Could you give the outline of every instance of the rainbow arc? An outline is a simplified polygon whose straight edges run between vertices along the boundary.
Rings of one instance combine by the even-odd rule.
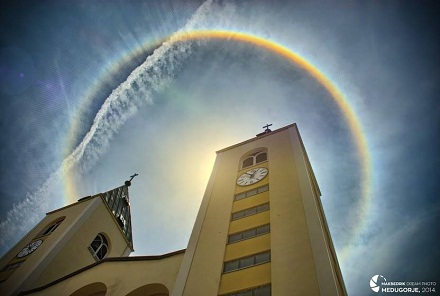
[[[348,126],[357,148],[357,154],[361,169],[361,176],[362,180],[361,189],[361,201],[359,211],[359,219],[357,224],[352,231],[352,237],[346,248],[343,249],[341,254],[343,258],[348,255],[350,246],[360,235],[368,215],[371,201],[370,193],[372,176],[371,169],[371,162],[367,142],[359,120],[349,103],[343,94],[330,79],[315,66],[297,53],[282,45],[267,39],[246,33],[222,30],[199,30],[197,31],[189,31],[179,32],[163,39],[168,43],[172,43],[199,40],[208,40],[213,39],[229,41],[242,42],[257,46],[284,58],[292,64],[303,69],[325,89],[331,96],[343,115]],[[144,48],[149,49],[149,44],[145,44]],[[133,50],[139,52],[139,47]],[[127,55],[132,55],[132,53],[127,53]]]

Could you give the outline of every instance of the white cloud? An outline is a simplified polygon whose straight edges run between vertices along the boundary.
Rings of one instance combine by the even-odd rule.
[[[52,173],[48,179],[33,193],[28,193],[25,200],[17,204],[7,213],[6,218],[0,224],[0,247],[3,253],[23,235],[25,231],[29,229],[39,221],[44,212],[46,212],[51,201],[49,195],[62,176],[77,165],[83,173],[89,171],[96,163],[100,157],[108,148],[113,137],[124,123],[137,112],[138,108],[145,103],[152,104],[152,92],[161,92],[172,80],[173,74],[181,65],[184,59],[191,54],[190,44],[185,42],[173,43],[173,35],[170,40],[165,42],[148,57],[145,62],[133,71],[124,82],[117,87],[106,100],[98,112],[89,131],[80,143],[69,156],[64,159],[59,169]],[[200,25],[204,25],[207,21],[206,16],[211,10],[212,1],[208,1],[201,5],[181,31],[190,30]]]

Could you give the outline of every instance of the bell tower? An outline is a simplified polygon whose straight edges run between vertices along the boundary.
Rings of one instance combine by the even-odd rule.
[[[218,151],[216,159],[175,285],[172,295],[200,295],[200,290],[205,295],[299,295],[347,295],[320,199],[321,194],[298,130],[296,124],[293,124],[272,132],[266,124],[265,130],[254,138]]]
[[[129,255],[133,250],[129,194],[128,189],[135,174],[123,185],[107,192],[82,198],[75,203],[50,212],[6,254],[0,259],[0,295],[18,295],[21,291],[43,286],[50,282],[107,257],[124,257]]]

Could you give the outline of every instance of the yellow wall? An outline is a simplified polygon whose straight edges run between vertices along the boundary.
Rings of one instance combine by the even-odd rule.
[[[251,207],[257,205],[263,204],[269,202],[269,193],[270,192],[266,191],[250,197],[236,201],[233,203],[232,212],[237,212]]]
[[[250,255],[263,252],[270,249],[270,234],[263,234],[265,235],[260,235],[253,238],[244,240],[227,245],[226,248],[224,259],[225,262]]]
[[[269,223],[270,221],[270,211],[266,211],[256,214],[243,218],[237,220],[231,221],[229,231],[228,233],[234,233],[239,232]]]
[[[251,288],[266,284],[271,282],[271,263],[266,263],[258,265],[233,272],[227,273],[223,275],[221,283],[219,290],[219,294],[223,294],[240,290],[244,288]]]
[[[199,236],[193,235],[188,245],[188,249],[194,248],[194,253],[189,270],[184,287],[184,295],[198,295],[202,290],[206,296],[219,294],[220,280],[222,280],[223,289],[228,289],[228,281],[224,282],[222,278],[223,262],[232,256],[242,257],[251,254],[253,250],[267,250],[269,245],[269,235],[251,239],[257,242],[252,248],[240,250],[227,244],[228,234],[237,232],[270,223],[270,213],[267,211],[234,221],[230,221],[231,213],[267,202],[270,195],[266,192],[234,202],[234,195],[243,192],[262,186],[269,182],[269,175],[254,185],[241,187],[236,185],[236,180],[239,175],[255,167],[267,167],[269,162],[264,162],[257,165],[240,170],[240,158],[251,149],[258,148],[257,143],[252,143],[246,147],[241,146],[217,155],[216,165],[203,201],[208,203],[204,215],[199,214],[196,224],[201,224]],[[254,268],[247,268],[245,272],[240,270],[240,274],[250,272]],[[244,246],[250,246],[249,242],[235,243]],[[270,271],[264,276],[270,278]],[[187,252],[187,257],[191,256],[191,252]],[[200,282],[200,278],[206,279]],[[263,284],[268,282],[264,280]],[[176,291],[175,295],[179,295]]]
[[[204,295],[214,295],[238,290],[270,282],[273,295],[346,295],[345,290],[319,199],[319,190],[295,125],[287,127],[224,149],[218,152],[216,161],[188,247],[179,275],[179,280],[173,295],[181,295],[180,291],[184,291],[183,295],[198,295],[197,291],[204,291]],[[257,266],[222,274],[223,263],[233,258],[240,258],[262,249],[271,249],[271,262]],[[268,223],[270,223],[270,234],[227,245],[227,235]],[[255,167],[266,167],[269,171],[268,175],[261,181],[251,186],[240,187],[235,184],[237,176]],[[268,161],[240,171],[240,161],[244,155],[259,148],[266,148],[268,153]],[[270,201],[270,211],[231,221],[231,213],[264,203]],[[259,187],[265,183],[269,183],[269,191],[234,202],[233,198],[235,194]],[[240,278],[250,278],[254,271],[264,267],[265,273],[257,280],[250,282],[240,280]]]
[[[104,233],[108,239],[109,246],[109,250],[106,257],[118,257],[122,255],[128,246],[117,225],[104,203],[100,203],[90,216],[67,243],[64,247],[55,257],[50,264],[32,286],[33,287],[40,286],[60,277],[68,274],[82,267],[92,264],[96,261],[88,249],[89,246],[98,233]]]
[[[302,202],[302,194],[290,140],[289,133],[283,132],[271,136],[268,144],[270,153],[270,171],[271,227],[271,260],[277,264],[272,264],[272,291],[274,295],[319,295],[319,291],[312,249],[309,236],[309,232]]]
[[[270,263],[264,263],[266,264],[249,267],[228,273],[222,274],[219,290],[219,294],[234,292],[270,283]],[[240,241],[235,243],[227,244],[224,258],[224,262],[245,257],[270,250],[270,234],[265,234]],[[270,210],[259,213],[235,220],[230,222],[228,234],[231,234],[247,230],[270,223]],[[240,211],[266,203],[270,201],[268,190],[237,201],[233,201],[232,212]],[[235,195],[253,190],[269,183],[269,178],[267,174],[263,179],[253,185],[243,186],[235,185]],[[265,161],[238,171],[237,178],[244,173],[252,169],[260,167],[268,168],[268,162]],[[242,156],[238,163],[239,167],[243,158]]]
[[[130,296],[137,295],[157,295],[156,292],[160,293],[164,292],[163,285],[168,291],[172,291],[176,276],[183,258],[184,253],[157,260],[137,258],[135,257],[128,261],[105,261],[95,266],[56,284],[50,286],[43,290],[34,292],[29,295],[70,295],[82,287],[95,283],[100,283],[104,284],[107,290],[106,296],[118,296],[130,294]],[[153,294],[147,294],[146,291],[152,291]]]
[[[20,241],[2,260],[5,264],[12,263],[19,259],[15,257],[24,246],[38,238],[43,240],[41,246],[32,253],[25,257],[26,261],[18,268],[7,273],[0,273],[0,277],[10,274],[8,279],[0,285],[0,294],[8,295],[16,291],[26,290],[43,285],[95,262],[94,258],[88,249],[88,247],[98,233],[104,233],[109,240],[110,247],[107,256],[116,257],[129,253],[128,243],[114,218],[99,195],[98,195],[46,214],[45,218]],[[59,217],[66,217],[63,221],[51,234],[40,237],[41,233]]]
[[[199,223],[201,227],[200,232],[192,236],[187,249],[194,249],[194,256],[184,263],[189,264],[189,274],[184,276],[183,286],[176,290],[173,295],[199,295],[200,291],[204,291],[204,295],[216,295],[220,282],[220,277],[223,265],[223,260],[229,225],[234,192],[235,174],[221,174],[216,177],[207,191],[204,198],[208,203],[205,214],[197,217],[195,229]],[[237,163],[229,159],[225,159],[219,163],[218,172],[236,171],[237,167]],[[192,255],[190,251],[189,255]]]
[[[46,258],[51,259],[50,254],[53,254],[53,247],[57,245],[61,238],[69,229],[73,223],[93,205],[93,199],[89,199],[78,203],[71,207],[67,207],[48,214],[21,240],[1,259],[1,267],[9,263],[17,260],[16,255],[28,244],[38,238],[41,233],[56,219],[64,216],[66,217],[53,233],[41,238],[43,241],[39,248],[24,258],[26,261],[10,275],[6,282],[0,283],[0,294],[8,295],[21,286],[25,287],[30,281],[29,278],[40,273],[42,262],[44,265]]]

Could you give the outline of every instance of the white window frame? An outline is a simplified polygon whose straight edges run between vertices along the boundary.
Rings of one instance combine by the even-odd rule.
[[[268,160],[268,154],[267,150],[261,150],[257,152],[247,156],[241,161],[241,169],[243,169],[256,165],[256,164],[264,162]],[[257,162],[257,160],[256,160],[258,155],[262,155],[260,154],[266,154],[266,159],[262,161]],[[249,159],[252,159],[252,163],[253,164],[244,166],[244,162]]]
[[[99,261],[105,258],[107,255],[109,251],[109,245],[108,240],[104,234],[102,233],[98,233],[96,237],[94,238],[92,242],[89,246],[88,248],[94,258],[98,261]],[[100,245],[96,248],[96,251],[92,245],[99,237],[100,241]],[[100,258],[99,253],[102,248],[102,247],[106,247],[106,251],[104,255]]]

